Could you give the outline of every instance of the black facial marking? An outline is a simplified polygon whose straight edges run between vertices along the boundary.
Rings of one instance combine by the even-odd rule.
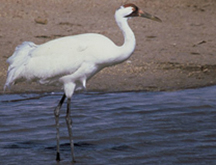
[[[133,8],[133,12],[129,15],[125,16],[126,17],[134,17],[139,16],[139,8],[135,5],[131,3],[130,4],[126,4],[124,5],[125,9],[127,7],[132,7]]]

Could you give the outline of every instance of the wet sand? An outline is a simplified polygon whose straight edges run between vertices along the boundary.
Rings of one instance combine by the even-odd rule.
[[[207,86],[216,84],[216,43],[215,39],[216,33],[216,1],[212,0],[199,0],[195,1],[181,0],[155,0],[151,1],[135,0],[133,2],[141,9],[159,17],[164,22],[160,23],[140,18],[129,19],[129,23],[135,34],[137,42],[136,49],[131,58],[121,64],[104,69],[91,79],[87,84],[88,91],[138,91],[143,90],[152,91],[175,90]],[[11,56],[16,46],[20,44],[24,41],[31,41],[37,44],[41,44],[52,39],[65,36],[91,32],[102,34],[112,39],[118,45],[123,44],[123,37],[114,20],[114,11],[121,5],[132,1],[108,0],[101,1],[95,0],[82,1],[68,0],[61,1],[51,0],[46,1],[40,0],[28,0],[24,2],[16,0],[9,1],[3,0],[0,3],[0,53],[0,88],[3,89],[6,78],[8,64],[6,63],[6,59]],[[26,92],[57,91],[61,90],[61,86],[46,86],[35,84],[21,83],[11,87],[11,93]]]

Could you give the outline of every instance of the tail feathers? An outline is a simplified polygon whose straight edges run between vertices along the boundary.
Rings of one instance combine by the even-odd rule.
[[[32,42],[28,42],[26,41],[24,42],[20,45],[16,47],[15,51],[12,56],[7,59],[7,62],[11,65],[13,64],[14,65],[18,64],[23,62],[23,61],[26,57],[30,56],[30,51],[31,51],[36,48],[37,48],[37,45]]]
[[[7,75],[7,78],[6,82],[4,86],[4,90],[7,90],[5,89],[11,87],[9,86],[15,83],[16,79],[18,79],[22,77],[24,71],[25,65],[28,61],[28,60],[31,56],[31,51],[38,47],[32,42],[23,42],[22,44],[16,47],[15,51],[12,56],[7,59],[7,61],[9,64]]]
[[[14,82],[14,77],[13,79],[14,75],[14,70],[11,70],[9,73],[8,71],[7,78],[6,82],[4,86],[4,92],[7,88],[10,89],[10,84],[11,86]]]

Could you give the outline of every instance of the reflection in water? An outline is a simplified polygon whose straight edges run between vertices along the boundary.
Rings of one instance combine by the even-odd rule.
[[[75,164],[147,164],[200,164],[216,164],[216,100],[216,87],[209,87],[207,88],[170,92],[136,92],[114,93],[87,93],[74,95],[71,105],[72,109],[71,114],[73,121],[73,128],[75,144],[75,155],[78,162]],[[0,164],[56,164],[55,158],[56,146],[56,137],[55,121],[53,111],[61,97],[62,93],[55,93],[51,94],[42,94],[0,95]],[[61,110],[60,123],[60,148],[62,160],[59,164],[69,164],[71,159],[69,143],[66,125],[64,117],[66,112],[66,106],[65,103]]]

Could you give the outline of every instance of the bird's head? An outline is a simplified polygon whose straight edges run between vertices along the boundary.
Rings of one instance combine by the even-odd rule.
[[[161,22],[161,20],[157,17],[150,14],[146,12],[144,12],[141,10],[135,5],[131,3],[127,4],[126,4],[120,7],[117,11],[118,14],[125,18],[140,17],[141,17],[153,20],[159,22]]]

